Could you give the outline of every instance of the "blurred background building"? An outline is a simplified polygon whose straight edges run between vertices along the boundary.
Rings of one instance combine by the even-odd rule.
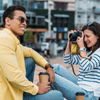
[[[24,6],[27,10],[26,15],[29,20],[30,20],[30,25],[26,28],[30,28],[34,35],[33,42],[36,43],[43,43],[41,42],[52,40],[58,43],[63,40],[67,40],[67,37],[68,31],[76,29],[76,30],[80,30],[83,25],[88,22],[92,22],[95,21],[100,23],[100,0],[0,0],[0,25],[2,26],[3,23],[2,16],[3,11],[8,7],[12,5],[20,5]],[[23,35],[21,38],[22,42],[23,37]]]
[[[80,30],[81,26],[85,24],[86,23],[95,21],[99,23],[100,23],[100,0],[76,0],[75,3],[75,27]]]

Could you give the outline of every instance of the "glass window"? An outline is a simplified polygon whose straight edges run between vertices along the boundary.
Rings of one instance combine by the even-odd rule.
[[[58,3],[54,2],[54,7],[55,11],[57,8],[57,4]]]
[[[35,24],[35,17],[32,17],[32,23]]]
[[[13,4],[16,5],[16,1],[14,0],[13,0]]]
[[[17,1],[17,5],[20,5],[20,1]]]
[[[54,27],[58,26],[57,25],[57,18],[55,16],[53,22],[54,23]]]
[[[62,10],[62,3],[59,3],[59,10]]]
[[[44,18],[38,18],[37,23],[37,24],[44,25],[45,25],[45,23]]]
[[[64,3],[64,10],[67,10],[67,3]]]
[[[44,9],[44,2],[37,2],[38,8],[39,9]]]
[[[90,22],[90,16],[88,14],[87,18],[87,22]]]
[[[81,23],[81,15],[78,15],[78,22]]]

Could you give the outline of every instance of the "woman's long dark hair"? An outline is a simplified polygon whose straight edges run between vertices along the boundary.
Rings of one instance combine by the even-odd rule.
[[[90,55],[97,50],[100,46],[100,24],[96,22],[94,22],[90,24],[87,23],[87,24],[83,26],[82,30],[83,32],[87,29],[92,31],[94,35],[98,36],[99,37],[96,44],[95,45],[95,46]],[[87,50],[87,51],[91,51],[91,48],[88,48],[85,42],[85,46]]]

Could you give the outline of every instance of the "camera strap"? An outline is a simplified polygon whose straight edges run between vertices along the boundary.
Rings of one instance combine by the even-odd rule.
[[[75,74],[73,75],[80,76],[76,74],[73,66],[71,58],[71,53],[70,55],[71,65],[73,73]]]
[[[72,70],[74,74],[74,75],[79,76],[81,73],[77,75],[75,72],[72,62],[71,58],[71,54],[70,53],[70,57]],[[90,58],[84,57],[83,57],[80,55],[81,57],[89,60],[91,60],[92,57],[90,55]],[[82,72],[84,72],[83,70]]]

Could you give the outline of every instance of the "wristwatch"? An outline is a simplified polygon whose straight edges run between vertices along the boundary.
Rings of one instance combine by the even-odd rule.
[[[83,50],[81,51],[86,51],[86,50],[85,46],[84,48],[80,48],[79,51],[80,51]]]
[[[49,63],[49,64],[45,66],[46,71],[49,67],[53,68],[52,64]]]

